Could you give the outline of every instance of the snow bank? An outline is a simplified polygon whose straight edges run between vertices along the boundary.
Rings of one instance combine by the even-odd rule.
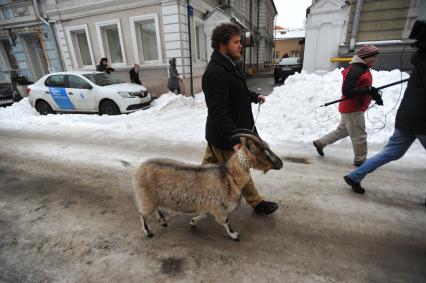
[[[18,130],[22,129],[65,135],[81,134],[102,138],[114,137],[139,139],[156,138],[178,142],[200,143],[204,141],[205,122],[207,111],[202,93],[196,95],[195,99],[176,95],[168,93],[155,100],[151,109],[136,112],[128,115],[110,116],[101,116],[94,114],[62,114],[41,116],[32,108],[26,98],[6,108],[0,108],[0,128]],[[297,74],[288,78],[285,85],[275,88],[261,109],[257,123],[260,134],[271,144],[278,144],[289,141],[304,142],[309,142],[335,128],[340,120],[336,105],[318,109],[316,120],[315,109],[326,102],[340,98],[341,76],[339,69],[334,71],[323,75],[309,74],[305,73]],[[369,110],[368,116],[372,121],[379,120],[384,120],[384,114],[390,111],[385,128],[378,133],[369,135],[369,141],[375,143],[385,143],[393,130],[395,113],[398,106],[398,102],[401,86],[397,85],[384,91],[384,107],[376,107]],[[373,72],[374,85],[378,86],[400,80],[402,74],[397,70],[389,72]],[[382,124],[368,121],[366,126],[370,131]],[[257,105],[253,105],[253,114],[257,113]],[[403,72],[402,77],[407,78],[407,74]],[[405,84],[401,94],[401,99],[405,88]]]
[[[204,138],[203,134],[205,125],[206,109],[203,94],[196,95],[196,99],[168,93],[153,101],[151,109],[135,112],[127,115],[109,116],[105,115],[101,116],[96,114],[59,114],[43,116],[39,114],[31,106],[27,98],[6,108],[0,109],[0,128],[11,129],[26,129],[43,132],[54,133],[58,135],[82,134],[105,138],[111,137],[144,139],[149,138],[158,138],[172,141],[183,142],[202,142]]]

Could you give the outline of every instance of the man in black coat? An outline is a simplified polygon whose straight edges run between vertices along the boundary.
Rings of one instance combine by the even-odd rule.
[[[202,79],[202,86],[208,110],[208,115],[206,125],[206,138],[208,145],[202,164],[215,163],[223,164],[230,158],[234,151],[238,151],[240,144],[236,141],[231,141],[230,138],[233,134],[235,130],[242,128],[252,130],[254,126],[254,121],[251,108],[251,103],[265,103],[265,97],[257,94],[249,90],[246,84],[246,76],[236,62],[240,59],[241,44],[241,40],[240,36],[241,32],[237,25],[229,23],[218,25],[213,31],[212,36],[212,47],[214,51]],[[252,181],[243,189],[242,193],[248,204],[254,208],[256,213],[263,214],[272,214],[279,206],[273,202],[264,201],[257,191]]]
[[[426,150],[426,21],[416,22],[409,37],[417,40],[416,44],[418,51],[412,56],[413,71],[409,79],[408,84],[396,116],[395,129],[394,133],[390,138],[388,143],[382,151],[366,161],[356,170],[343,177],[347,184],[351,186],[354,192],[361,194],[365,194],[365,189],[361,186],[361,182],[367,174],[372,172],[381,166],[394,160],[400,159],[406,152],[417,138]]]

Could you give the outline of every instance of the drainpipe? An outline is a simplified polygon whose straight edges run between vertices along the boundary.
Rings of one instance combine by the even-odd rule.
[[[356,39],[358,31],[359,25],[360,16],[361,12],[362,4],[363,0],[357,0],[355,12],[353,22],[352,28],[351,35],[349,50],[353,51],[354,49],[355,51],[356,43]]]

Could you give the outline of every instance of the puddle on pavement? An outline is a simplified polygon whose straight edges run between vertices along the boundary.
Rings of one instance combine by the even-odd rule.
[[[182,258],[169,257],[160,260],[161,264],[161,273],[169,275],[175,275],[181,272],[182,272],[184,259]]]

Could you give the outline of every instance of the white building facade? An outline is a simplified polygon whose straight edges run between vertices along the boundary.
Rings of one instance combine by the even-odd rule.
[[[62,71],[62,67],[61,60],[56,43],[55,34],[51,26],[44,18],[40,16],[40,9],[36,0],[0,0],[0,83],[10,83],[10,70],[16,70],[27,77],[30,81],[36,81],[44,75],[53,71]]]
[[[190,17],[192,56],[191,60],[189,47],[187,1],[179,0],[122,0],[118,1],[104,0],[44,0],[41,6],[45,16],[54,28],[63,64],[66,70],[94,70],[102,57],[107,57],[110,63],[115,70],[114,75],[129,82],[129,71],[135,63],[141,65],[140,76],[141,80],[155,96],[167,92],[168,62],[170,58],[176,58],[178,71],[184,78],[181,88],[185,94],[190,95],[190,64],[192,60],[194,92],[201,91],[201,78],[211,54],[211,33],[214,27],[223,22],[235,21],[257,36],[256,43],[246,49],[245,62],[260,71],[272,60],[272,33],[273,19],[277,13],[272,0],[218,0],[190,1],[193,13]]]
[[[347,27],[348,23],[349,7],[346,1],[340,0],[320,0],[313,4],[309,9],[309,13],[307,17],[306,28],[305,48],[304,57],[303,70],[310,72],[327,72],[337,67],[337,63],[332,63],[330,59],[338,56],[338,46],[345,41]]]
[[[379,70],[391,70],[395,69],[408,70],[412,68],[410,58],[415,51],[408,37],[415,20],[426,18],[426,0],[384,0],[380,1],[374,0],[313,0],[307,12],[304,70],[308,72],[326,72],[336,68],[347,66],[350,59],[362,45],[374,44],[381,50],[374,67]],[[341,61],[335,60],[331,60],[338,56]]]

